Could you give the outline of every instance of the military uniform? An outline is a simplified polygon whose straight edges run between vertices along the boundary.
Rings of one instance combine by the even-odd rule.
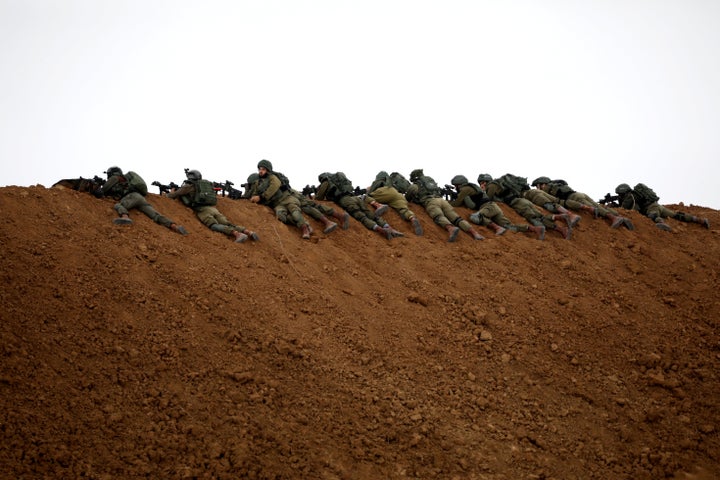
[[[258,203],[268,206],[274,210],[277,219],[285,223],[291,222],[302,230],[304,239],[309,239],[312,229],[303,216],[300,201],[288,191],[289,186],[283,184],[281,180],[277,175],[273,173],[271,161],[265,160],[261,160],[258,164],[258,169],[263,168],[266,173],[260,174],[251,199],[257,199]]]
[[[107,171],[108,178],[99,191],[95,191],[95,195],[99,197],[108,196],[120,201],[113,206],[120,217],[114,221],[118,224],[128,224],[132,223],[129,217],[129,211],[136,208],[155,222],[183,235],[187,234],[186,230],[167,217],[156,211],[152,205],[146,201],[144,195],[131,189],[121,169],[117,167],[110,167]]]
[[[413,225],[416,235],[422,235],[423,231],[418,219],[409,207],[408,202],[404,195],[397,190],[394,186],[390,175],[384,171],[380,171],[368,190],[366,200],[371,203],[374,201],[387,205],[396,210],[403,220],[409,221]]]
[[[673,218],[680,221],[687,222],[698,223],[709,229],[709,220],[705,218],[701,218],[682,212],[676,212],[660,204],[656,195],[654,199],[646,199],[639,191],[641,186],[647,189],[646,185],[638,184],[632,189],[626,184],[619,184],[615,191],[620,198],[620,206],[625,209],[638,211],[652,220],[659,229],[670,231],[671,227],[663,220],[666,218]]]

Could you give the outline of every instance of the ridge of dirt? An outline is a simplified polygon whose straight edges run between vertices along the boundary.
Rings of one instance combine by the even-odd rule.
[[[267,208],[221,197],[219,207],[231,220],[258,231],[261,241],[237,244],[201,225],[181,203],[151,193],[148,198],[158,210],[186,227],[190,234],[183,238],[133,210],[133,226],[113,226],[113,201],[63,189],[0,187],[1,342],[0,395],[2,405],[0,469],[8,478],[300,478],[345,479],[410,478],[485,479],[591,479],[720,478],[720,388],[719,211],[693,206],[673,207],[710,219],[712,229],[670,220],[674,232],[661,232],[636,212],[628,212],[636,231],[610,229],[606,222],[584,214],[570,242],[550,231],[543,243],[521,232],[498,236],[480,227],[484,242],[463,234],[453,244],[420,208],[415,208],[426,231],[420,238],[392,211],[385,217],[407,236],[389,242],[352,219],[350,230],[323,235],[318,223],[311,241],[301,240],[299,230],[278,223]],[[521,221],[507,206],[501,206],[510,219]]]

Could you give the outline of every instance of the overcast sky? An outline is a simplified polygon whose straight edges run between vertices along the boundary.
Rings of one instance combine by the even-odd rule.
[[[461,173],[474,182],[480,173],[564,178],[577,190],[599,198],[620,183],[648,183],[665,202],[720,207],[720,1],[714,0],[433,0],[195,0],[0,0],[0,185],[51,185],[59,179],[100,174],[113,164],[140,173],[147,181],[182,182],[184,167],[199,169],[208,180],[242,183],[265,157],[298,188],[316,183],[319,172],[344,171],[355,185],[367,186],[379,170],[408,172],[419,167],[442,184]]]

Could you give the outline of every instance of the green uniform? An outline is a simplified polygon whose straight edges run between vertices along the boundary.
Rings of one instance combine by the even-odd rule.
[[[167,197],[173,199],[180,198],[183,203],[194,211],[199,220],[211,230],[220,232],[232,237],[234,231],[243,232],[247,229],[242,226],[238,226],[231,223],[215,206],[209,205],[198,205],[196,199],[196,193],[201,190],[211,192],[216,195],[211,183],[205,180],[194,181],[186,180],[181,187],[173,192],[168,193]]]
[[[175,223],[170,219],[162,215],[158,212],[148,203],[143,195],[134,191],[130,191],[128,183],[123,175],[112,175],[100,189],[101,196],[109,196],[120,201],[113,206],[119,215],[128,215],[130,210],[137,209],[157,223],[169,228]]]
[[[538,226],[544,226],[549,229],[555,229],[556,227],[551,215],[544,215],[534,206],[532,202],[524,198],[505,192],[503,187],[493,180],[487,184],[486,194],[491,198],[503,201],[507,204],[533,225]]]
[[[261,199],[260,203],[271,207],[275,212],[277,218],[284,223],[291,221],[294,225],[301,227],[308,224],[302,215],[302,209],[299,200],[289,192],[288,187],[283,185],[279,177],[272,172],[268,172],[264,177],[260,177],[255,192]]]
[[[472,226],[457,213],[449,202],[441,196],[440,190],[436,185],[435,181],[429,176],[422,175],[414,179],[406,194],[408,200],[423,206],[435,223],[445,228],[449,225],[454,225],[466,232],[471,230]]]
[[[409,209],[408,202],[404,195],[397,190],[393,185],[391,177],[384,170],[376,174],[376,178],[368,190],[366,200],[368,202],[376,201],[387,205],[396,210],[401,217],[407,221],[411,221],[416,215]]]
[[[315,195],[316,200],[329,200],[334,202],[340,206],[354,218],[363,224],[368,230],[374,230],[376,226],[385,227],[389,224],[380,216],[376,216],[375,212],[367,206],[364,201],[349,191],[342,191],[337,189],[327,180],[323,180],[319,186]]]

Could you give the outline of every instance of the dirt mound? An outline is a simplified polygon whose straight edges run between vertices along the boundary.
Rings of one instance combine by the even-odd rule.
[[[497,236],[482,228],[486,241],[474,241],[463,233],[455,244],[417,207],[426,235],[420,238],[393,211],[385,217],[407,236],[388,241],[353,220],[349,230],[323,235],[317,223],[312,241],[302,240],[298,230],[276,222],[270,210],[242,201],[220,199],[219,207],[231,219],[258,231],[261,241],[239,244],[202,226],[181,203],[151,194],[148,199],[163,213],[185,226],[191,234],[183,237],[133,211],[133,226],[113,226],[112,200],[98,200],[85,193],[40,187],[0,189],[2,299],[0,390],[2,406],[0,469],[8,478],[287,478],[358,479],[398,478],[567,479],[717,478],[720,474],[720,342],[719,333],[720,213],[691,205],[681,209],[710,219],[712,229],[670,220],[674,232],[662,232],[638,214],[628,213],[637,230],[611,230],[606,222],[584,215],[570,242],[550,231],[543,243],[522,232]]]

